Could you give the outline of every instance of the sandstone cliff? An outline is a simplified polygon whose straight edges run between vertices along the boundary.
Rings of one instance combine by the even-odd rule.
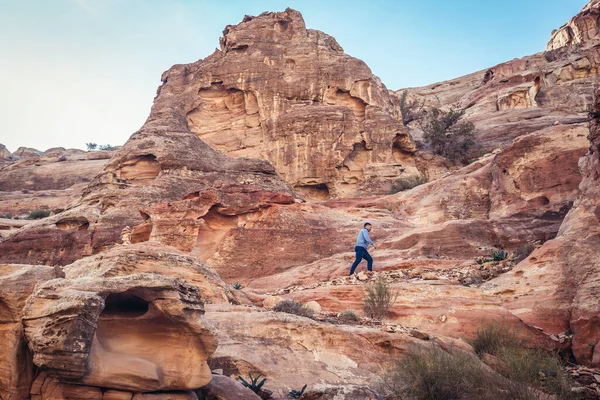
[[[1,269],[0,317],[0,337],[7,356],[0,361],[0,397],[11,399],[197,399],[193,390],[212,380],[208,365],[222,373],[210,385],[245,393],[228,379],[251,372],[265,374],[276,399],[309,382],[313,398],[378,398],[375,387],[382,367],[403,356],[409,347],[425,340],[442,349],[455,348],[474,354],[467,342],[484,320],[499,319],[539,345],[572,354],[578,363],[599,367],[598,250],[600,246],[598,130],[600,102],[593,92],[599,43],[593,21],[600,4],[594,0],[562,30],[582,32],[561,44],[555,33],[551,50],[447,82],[408,91],[427,106],[468,108],[466,116],[478,126],[477,140],[494,151],[466,166],[406,192],[385,196],[347,197],[389,190],[390,179],[435,169],[417,152],[411,135],[402,125],[397,102],[362,62],[345,54],[331,36],[306,29],[299,12],[265,13],[225,28],[219,51],[193,64],[174,66],[165,73],[148,120],[86,185],[81,196],[54,215],[20,228],[0,244]],[[370,320],[348,325],[336,315],[350,309],[361,317],[364,289],[376,276],[347,276],[357,231],[367,219],[374,224],[376,273],[402,294],[383,325]],[[24,159],[0,170],[6,190],[66,190],[85,176],[68,172],[50,183],[57,166],[67,161]],[[267,310],[281,298],[317,303],[315,320]],[[501,248],[510,252],[507,260],[477,263]],[[536,249],[522,261],[510,259],[525,248]],[[372,189],[363,183],[371,173],[379,179]],[[232,283],[241,283],[242,290],[230,290]],[[595,113],[588,128],[588,109]],[[409,127],[419,141],[419,130]]]
[[[257,17],[247,17],[238,25],[225,27],[220,43],[220,49],[205,59],[189,65],[176,65],[163,74],[153,113],[175,110],[185,119],[188,129],[213,148],[228,155],[261,158],[270,162],[278,173],[302,197],[315,200],[375,193],[388,194],[391,180],[403,172],[417,174],[411,155],[417,149],[403,125],[399,110],[378,78],[373,75],[365,63],[345,54],[335,39],[324,33],[306,28],[302,16],[296,11],[289,9],[279,13],[264,13]]]

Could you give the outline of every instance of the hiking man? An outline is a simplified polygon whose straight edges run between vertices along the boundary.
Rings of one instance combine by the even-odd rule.
[[[350,271],[349,276],[353,274],[356,268],[362,260],[363,258],[367,260],[368,266],[367,264],[368,271],[372,271],[373,260],[371,256],[367,251],[370,244],[374,249],[376,244],[369,238],[369,233],[372,229],[372,225],[368,222],[364,224],[364,228],[359,232],[356,243],[355,249],[356,255],[356,259],[353,264]]]

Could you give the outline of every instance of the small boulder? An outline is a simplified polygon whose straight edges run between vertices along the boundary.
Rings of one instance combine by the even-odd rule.
[[[263,307],[266,308],[271,309],[281,302],[283,302],[285,299],[279,296],[267,296],[263,301]]]
[[[409,332],[410,335],[418,339],[425,340],[429,340],[430,338],[430,337],[427,333],[420,331],[416,329],[410,329]]]
[[[305,308],[312,312],[316,314],[321,312],[321,308],[320,304],[316,301],[308,301],[310,302],[306,303]]]
[[[368,276],[364,271],[360,271],[357,275],[356,273],[356,278],[360,281],[364,281],[368,280]]]

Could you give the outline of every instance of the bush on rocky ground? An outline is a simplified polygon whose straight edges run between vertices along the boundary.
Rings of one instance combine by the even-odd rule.
[[[315,315],[315,314],[301,303],[291,300],[286,300],[279,303],[273,307],[273,311],[279,312],[283,312],[311,318]]]
[[[370,318],[380,320],[387,316],[391,308],[396,301],[398,296],[398,292],[393,290],[383,277],[379,276],[374,283],[367,285],[364,296],[364,310],[366,315]]]
[[[33,211],[32,211],[28,214],[27,219],[41,219],[50,216],[51,212],[50,210],[38,209]]]
[[[453,162],[459,162],[467,165],[475,153],[474,126],[471,122],[460,120],[464,114],[464,110],[455,110],[443,111],[436,108],[431,108],[427,113],[424,118],[420,121],[421,127],[424,133],[423,137],[425,141],[431,148],[434,153],[442,156]]]
[[[427,178],[422,175],[410,175],[408,176],[402,176],[395,180],[391,185],[390,193],[393,194],[411,189],[422,184],[427,183]]]
[[[576,399],[577,395],[570,390],[570,384],[556,359],[550,359],[539,350],[532,351],[522,348],[517,353],[511,352],[511,356],[500,360],[498,370],[494,371],[477,359],[474,355],[459,349],[444,350],[432,344],[428,346],[416,346],[410,349],[405,357],[395,363],[383,377],[385,390],[391,395],[390,399],[429,399],[433,400],[468,399],[490,400],[495,399],[545,400],[550,398],[561,399]]]
[[[339,319],[341,322],[348,323],[357,323],[361,321],[360,317],[354,312],[350,310],[345,310],[340,314]]]

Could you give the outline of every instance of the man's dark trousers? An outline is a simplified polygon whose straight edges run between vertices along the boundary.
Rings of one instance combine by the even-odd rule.
[[[361,246],[356,246],[355,249],[356,255],[356,259],[353,264],[350,271],[351,276],[354,272],[356,268],[362,260],[364,258],[368,263],[368,271],[372,271],[372,268],[373,260],[369,253],[368,253],[367,249]]]

